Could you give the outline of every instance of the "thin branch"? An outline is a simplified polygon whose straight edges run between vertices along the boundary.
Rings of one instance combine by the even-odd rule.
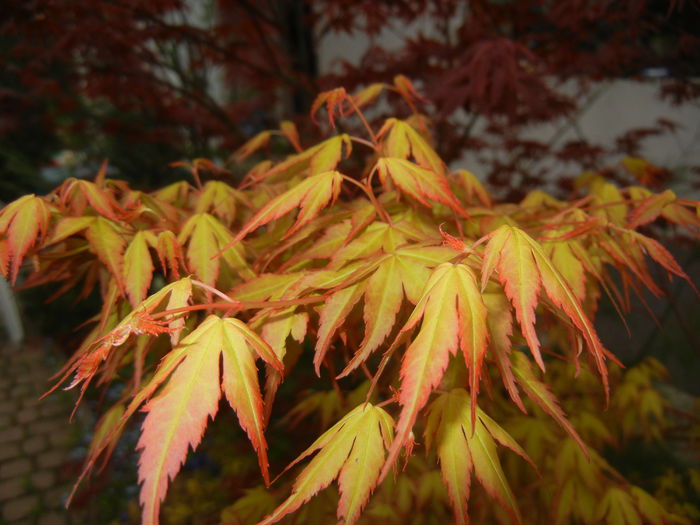
[[[198,34],[199,32],[195,27],[185,26],[176,27],[171,25],[144,9],[135,8],[116,1],[110,2],[134,14],[136,18],[140,17],[160,27],[176,34],[181,38],[190,40],[219,54],[223,57],[242,66],[247,68],[251,71],[266,77],[275,77],[291,85],[296,85],[297,83],[295,79],[278,70],[268,70],[243,57],[227,48],[217,44],[213,39],[203,35]]]
[[[218,296],[226,301],[230,302],[234,302],[240,304],[240,302],[234,299],[215,288],[200,281],[193,279],[191,279],[192,284],[200,287]]]
[[[261,12],[243,0],[239,0],[240,2],[247,11],[252,14],[252,21],[256,32],[272,63],[277,70],[282,71],[283,68],[278,59],[277,54],[271,46],[259,21],[258,17],[263,19],[268,23],[276,26],[278,30],[280,29],[270,18],[262,16]]]
[[[389,224],[393,227],[393,222],[388,212],[384,209],[376,198],[369,185],[365,185],[346,175],[342,175],[343,179],[355,185],[361,189],[366,194],[373,205],[379,214]]]
[[[351,106],[353,110],[358,116],[371,137],[373,144],[377,145],[377,138],[374,132],[366,119],[364,115],[357,106],[351,97],[346,97]]]
[[[257,8],[256,5],[250,3],[245,0],[238,0],[238,3],[241,4],[244,9],[253,15],[253,16],[263,20],[267,23],[275,27],[279,30],[280,29],[278,21],[273,18],[269,16],[263,11]]]
[[[266,308],[283,308],[285,307],[321,303],[326,300],[326,296],[312,296],[288,300],[268,301],[239,301],[235,300],[231,301],[216,302],[199,304],[162,311],[151,315],[151,319],[158,319],[170,315],[194,311],[214,309],[215,310],[230,310],[235,311]]]

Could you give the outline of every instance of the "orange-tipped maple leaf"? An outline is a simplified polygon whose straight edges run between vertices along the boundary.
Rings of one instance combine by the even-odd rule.
[[[97,372],[100,365],[107,357],[111,350],[124,344],[131,335],[171,333],[172,339],[175,343],[185,321],[181,318],[176,316],[170,316],[158,321],[153,320],[150,314],[168,298],[167,308],[174,309],[185,307],[190,299],[192,291],[190,278],[183,278],[164,287],[144,300],[138,305],[110,330],[87,346],[83,352],[74,356],[72,365],[67,368],[58,385],[75,371],[75,376],[68,388],[72,388],[82,382],[81,391],[84,392],[89,383]]]
[[[319,335],[317,340],[314,364],[318,373],[333,335],[343,320],[360,298],[364,296],[364,305],[363,316],[365,324],[364,337],[352,359],[338,377],[345,377],[363,363],[385,340],[390,334],[394,326],[397,315],[404,301],[404,297],[414,304],[418,302],[423,286],[427,281],[433,267],[452,258],[453,254],[450,250],[442,247],[423,246],[413,247],[405,246],[394,250],[388,247],[389,253],[380,258],[371,274],[360,282],[338,291],[331,295],[321,312]]]
[[[340,116],[344,116],[343,103],[350,98],[344,88],[340,87],[329,91],[321,92],[316,98],[312,104],[310,111],[311,118],[316,122],[316,113],[325,103],[327,110],[329,122],[334,129],[335,127],[335,115],[337,111]]]
[[[502,468],[496,449],[496,442],[510,449],[534,466],[526,453],[509,434],[481,410],[477,411],[478,418],[469,415],[470,397],[464,389],[458,388],[441,395],[431,404],[425,432],[426,438],[426,448],[430,449],[434,442],[444,482],[447,486],[454,512],[456,523],[466,525],[469,521],[467,506],[470,489],[470,477],[473,472],[486,491],[490,495],[506,508],[514,523],[521,524],[522,520],[516,501]]]
[[[181,362],[172,373],[165,389],[147,403],[144,409],[147,413],[137,447],[141,452],[139,464],[139,480],[142,484],[140,499],[143,509],[143,525],[157,525],[160,505],[165,496],[169,482],[177,474],[185,460],[189,447],[196,448],[200,442],[209,417],[213,418],[217,412],[221,389],[237,415],[257,454],[263,478],[269,485],[267,445],[264,435],[263,403],[258,382],[255,354],[280,372],[284,367],[269,346],[242,322],[234,318],[221,318],[211,315],[181,341],[180,347],[184,349]],[[220,372],[220,361],[223,354],[223,366]]]
[[[251,155],[268,144],[272,135],[272,131],[268,130],[264,130],[248,140],[233,153],[233,157],[239,162],[244,160]]]
[[[33,195],[27,195],[7,205],[0,212],[0,235],[6,236],[5,252],[0,265],[0,274],[10,277],[11,282],[15,283],[24,257],[32,246],[41,242],[46,238],[50,216],[49,209],[44,200]]]
[[[423,294],[401,332],[409,331],[422,319],[420,330],[406,351],[402,362],[399,401],[402,407],[397,425],[395,438],[382,471],[381,479],[385,477],[396,460],[400,450],[407,442],[418,413],[426,403],[432,390],[439,385],[448,363],[449,354],[455,355],[458,346],[462,352],[469,371],[469,381],[472,394],[472,422],[476,416],[476,400],[478,393],[480,374],[488,339],[486,321],[487,311],[481,296],[473,271],[464,264],[443,263],[434,270],[424,289]]]
[[[427,207],[432,208],[431,201],[438,202],[444,204],[461,216],[467,216],[466,212],[451,191],[444,175],[430,169],[424,168],[404,159],[393,157],[382,157],[377,162],[377,168],[380,179],[385,185],[389,177],[397,187]]]
[[[407,77],[403,75],[396,75],[393,80],[394,88],[403,98],[415,112],[415,101],[421,101],[425,103],[426,99],[420,95],[418,91]]]
[[[61,201],[72,209],[76,215],[81,215],[87,206],[91,207],[100,215],[117,222],[124,212],[116,201],[111,191],[105,190],[94,183],[89,181],[70,178],[64,183],[60,192]]]
[[[387,84],[381,83],[373,83],[353,95],[352,99],[356,107],[360,108],[372,103],[385,89],[389,87]]]
[[[447,167],[443,161],[424,137],[407,122],[392,118],[385,122],[378,135],[381,136],[386,133],[386,137],[382,144],[383,152],[386,157],[394,157],[408,160],[411,155],[419,166],[430,170],[441,175],[445,175],[447,171]]]
[[[523,334],[538,365],[544,370],[544,363],[540,351],[540,344],[535,329],[535,308],[542,287],[553,304],[563,311],[585,340],[608,393],[607,370],[604,362],[608,353],[603,347],[591,322],[585,313],[575,294],[544,251],[540,244],[519,228],[507,225],[503,225],[487,236],[489,240],[484,253],[481,284],[484,289],[494,270],[498,270],[498,278],[514,308]]]
[[[260,209],[242,228],[235,236],[233,242],[239,241],[251,232],[273,220],[282,216],[296,208],[300,209],[295,223],[286,233],[283,238],[289,237],[305,224],[312,220],[321,210],[336,200],[339,194],[343,175],[337,171],[326,171],[307,178],[284,193],[276,197]]]
[[[126,296],[126,285],[123,272],[124,258],[124,251],[126,244],[125,237],[125,229],[119,224],[109,219],[102,217],[96,217],[90,224],[86,232],[86,237],[92,249],[96,254],[99,259],[106,267],[114,278],[122,294]]]
[[[343,149],[346,157],[350,156],[352,149],[352,143],[348,134],[342,134],[330,138],[308,149],[290,156],[285,160],[276,164],[272,167],[266,166],[261,167],[248,175],[253,182],[259,182],[263,180],[285,175],[290,176],[303,172],[310,177],[328,171],[336,170],[338,164],[343,157]]]

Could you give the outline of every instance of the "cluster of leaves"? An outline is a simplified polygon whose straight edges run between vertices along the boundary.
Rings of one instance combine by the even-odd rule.
[[[241,162],[279,134],[297,151],[280,161],[263,160],[250,169],[237,188],[202,176],[220,169],[202,158],[188,165],[195,183],[180,182],[146,194],[107,177],[106,162],[94,181],[69,179],[46,197],[24,196],[0,211],[0,269],[15,282],[25,260],[35,265],[24,286],[59,283],[57,294],[79,286],[85,295],[98,288],[103,306],[85,340],[65,366],[59,384],[72,378],[69,388],[125,382],[123,397],[99,422],[81,479],[112,452],[125,426],[141,409],[145,414],[138,443],[143,524],[157,524],[166,490],[225,398],[255,452],[263,482],[270,485],[267,428],[276,419],[277,392],[284,381],[329,382],[329,391],[307,396],[279,420],[290,424],[318,411],[323,431],[283,472],[310,458],[279,505],[264,489],[253,488],[229,512],[269,511],[259,523],[272,524],[292,514],[311,523],[328,510],[316,494],[337,480],[339,492],[335,513],[345,524],[390,515],[393,508],[412,513],[426,504],[451,507],[456,523],[489,512],[502,522],[523,523],[521,504],[513,491],[544,490],[535,471],[549,467],[558,486],[556,502],[533,496],[527,507],[546,501],[533,515],[554,510],[556,522],[600,523],[685,522],[664,509],[650,494],[624,480],[598,453],[611,436],[597,413],[605,404],[646,416],[623,422],[622,432],[653,431],[658,401],[611,389],[617,358],[603,346],[591,321],[604,291],[621,310],[629,307],[631,293],[662,294],[649,269],[649,260],[695,287],[667,249],[639,229],[661,219],[698,238],[700,204],[638,186],[620,189],[593,172],[581,178],[579,194],[564,202],[536,190],[517,203],[496,203],[474,175],[465,170],[451,171],[432,147],[424,115],[387,119],[378,130],[369,125],[361,109],[390,89],[415,109],[416,91],[404,76],[390,84],[375,84],[351,97],[342,87],[320,94],[312,107],[312,118],[324,107],[332,130],[338,119],[356,118],[365,128],[365,137],[340,133],[304,150],[292,123],[254,137],[233,156]],[[601,395],[589,395],[587,410],[576,409],[573,425],[551,388],[550,374],[563,361],[587,378],[595,376]],[[471,503],[472,476],[497,506]],[[516,452],[518,464],[505,474],[498,447]],[[424,459],[412,454],[421,435],[428,456]],[[554,459],[549,452],[555,442],[561,444]]]

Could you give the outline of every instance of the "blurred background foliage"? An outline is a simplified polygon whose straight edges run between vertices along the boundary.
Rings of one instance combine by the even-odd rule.
[[[304,123],[302,136],[316,140],[319,131],[302,120],[318,90],[342,85],[348,89],[405,75],[419,84],[428,101],[420,109],[430,116],[441,155],[450,162],[472,152],[483,163],[481,175],[505,196],[517,199],[527,190],[551,180],[565,188],[565,175],[608,167],[611,154],[635,155],[646,138],[676,129],[670,119],[627,130],[615,141],[603,144],[574,132],[587,105],[598,96],[599,83],[612,79],[631,79],[656,85],[660,96],[674,104],[695,103],[699,95],[700,13],[697,1],[626,0],[622,2],[514,0],[402,0],[389,2],[277,0],[140,1],[136,0],[8,0],[0,5],[0,57],[4,66],[0,74],[0,200],[6,202],[32,190],[40,193],[63,176],[92,175],[103,158],[109,158],[112,171],[144,188],[158,187],[183,175],[167,165],[173,161],[202,157],[225,160],[244,139],[287,118]],[[571,134],[548,141],[528,135],[529,128],[547,123]],[[386,108],[396,116],[399,106]]]

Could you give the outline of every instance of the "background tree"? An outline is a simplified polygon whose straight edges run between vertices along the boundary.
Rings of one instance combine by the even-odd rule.
[[[3,97],[9,107],[2,130],[7,147],[16,144],[29,125],[68,149],[85,151],[98,162],[107,155],[124,174],[138,173],[143,187],[172,176],[165,164],[182,157],[217,156],[225,158],[240,140],[284,118],[305,113],[318,90],[344,84],[349,89],[380,80],[390,82],[397,73],[418,80],[431,105],[420,107],[433,119],[434,132],[448,162],[477,151],[490,183],[513,198],[548,179],[551,158],[570,164],[570,175],[609,164],[609,154],[637,155],[642,138],[673,128],[673,122],[651,122],[641,130],[630,130],[613,145],[590,144],[583,138],[561,142],[562,132],[543,143],[523,134],[534,123],[551,122],[563,130],[576,127],[576,118],[595,94],[592,83],[605,78],[640,77],[647,68],[662,68],[668,78],[660,85],[662,95],[678,103],[696,98],[700,91],[695,79],[700,55],[697,3],[630,0],[622,2],[513,0],[357,2],[334,1],[319,3],[292,0],[261,2],[222,0],[207,2],[113,0],[24,2],[12,0],[2,5]],[[360,36],[372,42],[357,66],[346,63],[332,72],[318,72],[318,47],[328,34],[342,32]],[[384,50],[378,37],[397,28],[415,27],[398,49]],[[49,161],[49,148],[37,157],[28,145],[25,157]],[[3,163],[11,169],[19,164],[5,154]],[[558,176],[557,183],[566,187],[566,178]]]
[[[146,187],[168,177],[167,163],[182,158],[183,151],[190,158],[226,151],[275,117],[274,106],[285,101],[303,113],[315,91],[309,80],[315,73],[313,46],[305,17],[308,7],[300,1],[188,3],[177,0],[156,2],[118,1],[77,2],[54,0],[47,2],[7,2],[1,6],[5,96],[8,106],[20,102],[41,106],[41,126],[62,141],[65,149],[86,150],[93,159],[109,154],[124,173],[140,173],[139,183]],[[7,141],[28,123],[21,110],[8,113],[3,130]]]

